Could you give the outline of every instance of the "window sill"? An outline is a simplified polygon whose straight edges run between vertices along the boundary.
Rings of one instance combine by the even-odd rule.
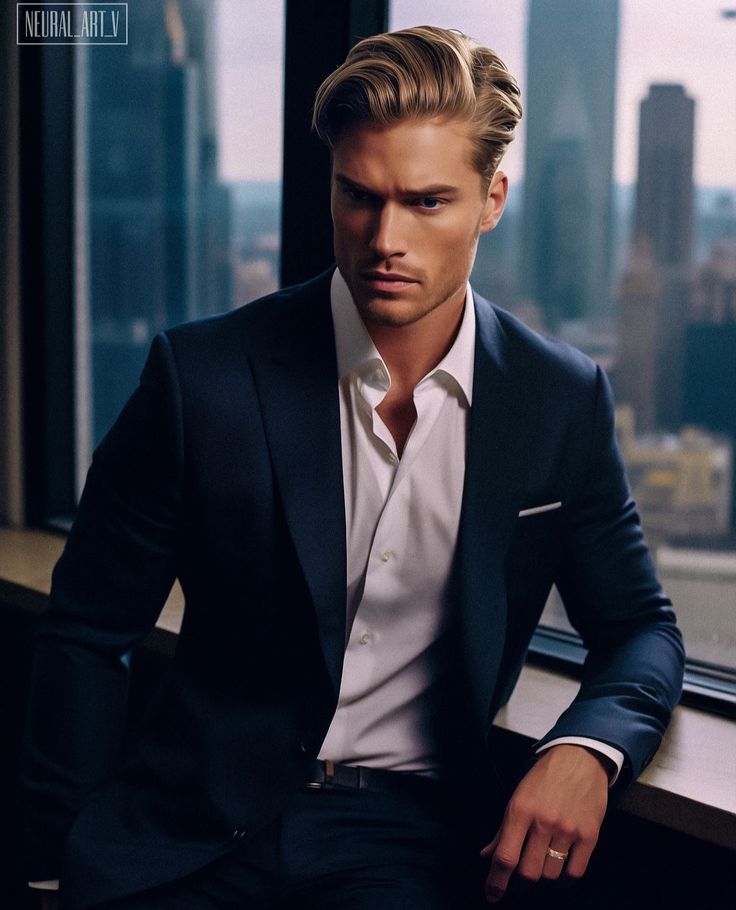
[[[0,527],[0,602],[40,612],[44,609],[50,588],[52,570],[63,549],[65,536],[61,534]],[[147,640],[148,645],[166,651],[173,651],[173,637],[178,633],[183,616],[184,600],[180,587],[176,582],[157,621],[156,629]]]
[[[616,798],[615,808],[717,845],[736,850],[736,782],[734,778],[733,757],[736,753],[736,724],[724,718],[689,707],[679,706],[661,748],[641,777]],[[0,603],[40,613],[46,601],[53,566],[63,547],[63,537],[40,532],[0,528]],[[575,680],[561,673],[527,664],[509,703],[497,716],[495,726],[503,733],[532,743],[544,735],[574,696],[578,685]],[[146,646],[171,653],[182,618],[183,597],[177,584],[172,591]]]
[[[736,850],[736,778],[733,758],[736,753],[736,724],[725,718],[680,704],[676,710],[661,747],[650,764],[636,781],[613,799],[615,807],[631,814],[729,849]],[[577,681],[561,673],[526,664],[509,702],[496,717],[495,726],[511,735],[525,738],[530,745],[544,735],[575,696],[578,688]]]

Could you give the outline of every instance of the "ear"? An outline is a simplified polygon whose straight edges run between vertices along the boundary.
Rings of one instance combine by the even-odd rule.
[[[508,178],[502,171],[495,171],[489,185],[479,228],[480,233],[485,233],[495,228],[503,213],[508,192]]]

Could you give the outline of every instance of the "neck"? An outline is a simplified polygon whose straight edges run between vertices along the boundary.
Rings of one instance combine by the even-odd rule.
[[[466,285],[462,289],[417,321],[404,326],[388,326],[368,323],[366,327],[391,375],[392,386],[406,391],[413,390],[417,383],[443,359],[454,343],[463,317],[466,292]]]

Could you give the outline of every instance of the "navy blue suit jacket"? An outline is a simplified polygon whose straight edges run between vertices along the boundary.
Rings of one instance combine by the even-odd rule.
[[[138,388],[95,455],[74,527],[54,575],[51,602],[39,632],[25,764],[32,878],[57,877],[66,850],[64,878],[69,906],[79,907],[186,874],[230,848],[234,831],[250,831],[269,820],[308,774],[336,707],[345,639],[346,553],[336,364],[327,273],[303,285],[282,291],[225,315],[178,327],[156,337]],[[477,327],[474,385],[463,500],[450,602],[456,617],[457,686],[446,706],[448,717],[461,718],[463,749],[477,744],[481,763],[492,718],[513,689],[529,642],[553,582],[590,652],[580,693],[548,734],[590,736],[618,747],[626,755],[625,777],[638,774],[655,752],[681,688],[682,646],[669,602],[656,581],[615,443],[611,394],[605,376],[590,360],[567,346],[545,340],[476,295]],[[129,651],[149,633],[176,576],[184,589],[186,610],[170,675],[131,747],[121,750]],[[562,508],[521,518],[519,511],[559,501]]]

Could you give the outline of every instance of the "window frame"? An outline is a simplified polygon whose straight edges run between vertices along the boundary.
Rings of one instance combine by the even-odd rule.
[[[388,27],[389,0],[286,0],[284,127],[282,200],[281,285],[286,286],[302,282],[328,267],[333,261],[332,224],[330,212],[330,161],[321,142],[311,131],[311,113],[316,90],[328,74],[343,62],[349,50],[360,38],[385,31]],[[309,231],[304,230],[305,212],[309,213]],[[321,48],[319,55],[312,52],[315,47]]]
[[[71,45],[25,47],[19,56],[20,218],[20,266],[24,425],[24,493],[26,521],[31,526],[64,527],[63,516],[73,513],[75,499],[74,316],[74,180],[73,149],[74,117],[66,114],[73,109],[74,87],[74,60]]]

